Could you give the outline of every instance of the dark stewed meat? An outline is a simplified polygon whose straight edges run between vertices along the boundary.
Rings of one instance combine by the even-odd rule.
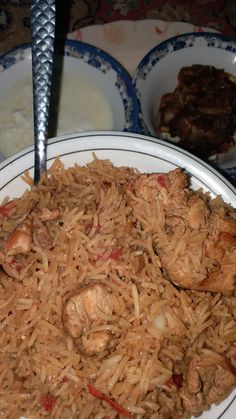
[[[175,137],[179,138],[178,145],[187,150],[205,159],[217,154],[225,152],[235,144],[234,135],[236,131],[236,119],[235,115],[236,107],[236,79],[221,69],[217,69],[211,66],[198,65],[194,65],[190,67],[183,67],[180,71],[178,77],[178,85],[172,93],[168,93],[162,96],[160,106],[160,123],[158,129],[159,133],[170,139]]]

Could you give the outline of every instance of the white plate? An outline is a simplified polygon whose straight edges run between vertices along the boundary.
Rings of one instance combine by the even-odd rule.
[[[219,32],[213,29],[196,26],[190,23],[180,22],[169,22],[156,19],[136,20],[138,21],[121,20],[100,25],[92,25],[77,30],[67,35],[69,39],[74,39],[92,44],[102,49],[117,59],[126,69],[132,76],[139,62],[149,50],[159,43],[171,37],[188,32],[201,32],[207,30],[211,32]]]
[[[184,168],[187,172],[191,174],[191,184],[194,189],[201,187],[210,192],[212,196],[221,195],[225,201],[236,207],[236,199],[235,190],[232,185],[228,182],[217,172],[202,161],[186,152],[181,150],[173,145],[169,144],[147,137],[139,135],[124,133],[100,132],[102,133],[84,133],[61,137],[50,140],[48,147],[48,163],[51,164],[55,157],[60,156],[66,167],[74,165],[75,163],[84,164],[92,160],[92,154],[94,151],[99,159],[109,158],[115,165],[120,166],[124,165],[137,168],[142,172],[165,172],[178,167]],[[27,169],[33,176],[33,167],[34,157],[32,147],[29,148],[4,161],[0,165],[1,176],[0,177],[0,202],[7,194],[10,198],[22,195],[26,187],[20,177]],[[203,419],[232,419],[236,417],[236,389],[225,401],[218,406],[214,406],[198,418]]]

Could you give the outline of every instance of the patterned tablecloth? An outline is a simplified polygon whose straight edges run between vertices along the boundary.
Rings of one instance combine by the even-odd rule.
[[[71,32],[82,27],[95,24],[101,24],[119,20],[159,19],[165,21],[179,21],[191,23],[197,26],[206,26],[236,37],[236,0],[184,0],[180,1],[176,0],[57,0],[58,14],[58,36],[65,36],[66,32]],[[30,0],[0,0],[0,53],[4,52],[22,43],[30,41],[29,18],[29,6]]]

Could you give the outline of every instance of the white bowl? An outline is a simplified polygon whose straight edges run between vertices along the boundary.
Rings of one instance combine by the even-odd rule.
[[[196,189],[202,187],[205,191],[209,191],[212,196],[221,195],[225,201],[236,207],[236,199],[235,190],[229,182],[210,166],[187,152],[181,150],[175,146],[152,138],[136,134],[107,132],[95,133],[90,132],[71,135],[53,139],[49,141],[48,150],[48,162],[49,166],[58,155],[67,167],[72,166],[76,163],[84,165],[93,159],[92,154],[94,151],[99,159],[110,159],[116,166],[124,166],[135,167],[142,172],[165,172],[180,167],[186,170],[190,175],[192,188]],[[6,195],[11,198],[20,196],[27,187],[20,177],[27,169],[32,176],[33,172],[34,157],[33,148],[30,147],[8,159],[0,164],[1,177],[0,178],[0,203]],[[217,406],[213,406],[208,412],[204,412],[199,418],[204,419],[215,419],[220,418],[227,419],[231,419],[236,416],[236,391],[233,391],[227,399]]]
[[[217,68],[222,69],[236,77],[236,40],[225,35],[205,32],[200,33],[188,33],[171,38],[159,44],[147,53],[138,66],[135,72],[133,80],[136,90],[139,106],[141,131],[142,133],[156,136],[156,132],[155,125],[158,126],[158,111],[161,97],[166,93],[172,92],[178,84],[177,76],[181,68],[185,66],[190,66],[194,64],[211,65]],[[236,168],[236,146],[216,160],[218,165],[222,169]],[[236,175],[232,169],[229,174]],[[154,124],[154,111],[156,112]]]
[[[72,40],[67,40],[64,45],[57,47],[55,56],[56,68],[55,74],[56,84],[54,82],[51,124],[53,128],[50,137],[66,134],[72,132],[95,130],[107,130],[136,132],[138,120],[138,110],[136,97],[131,78],[125,69],[112,57],[100,49],[85,43]],[[0,154],[0,161],[29,145],[33,144],[33,125],[31,67],[31,44],[25,44],[0,56]],[[59,116],[59,124],[55,110],[59,102],[63,104],[63,110]],[[61,89],[61,75],[66,78],[62,85],[66,87]],[[8,105],[11,100],[12,106]],[[27,97],[27,108],[25,103]],[[18,97],[18,101],[13,99]]]

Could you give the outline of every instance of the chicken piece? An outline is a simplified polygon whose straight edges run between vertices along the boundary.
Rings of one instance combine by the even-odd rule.
[[[222,361],[219,365],[212,358],[212,360],[201,358],[199,359],[195,358],[189,363],[186,379],[186,383],[180,391],[180,395],[187,411],[194,415],[199,415],[202,411],[207,409],[212,404],[219,404],[224,399],[225,399],[235,386],[236,384],[236,376],[228,368],[222,357]]]
[[[81,288],[68,298],[63,308],[62,315],[62,320],[65,331],[73,338],[81,351],[87,354],[98,353],[104,350],[108,346],[110,339],[109,333],[105,331],[96,331],[88,334],[90,328],[96,325],[100,325],[105,323],[104,316],[112,314],[114,307],[114,301],[112,295],[106,286],[102,284],[95,283]]]
[[[0,264],[7,275],[11,277],[16,279],[21,280],[23,279],[27,272],[29,267],[26,263],[24,258],[22,257],[21,257],[17,259],[11,256],[7,256],[2,252],[0,252]]]
[[[52,239],[49,233],[47,226],[44,225],[40,219],[35,217],[33,221],[33,239],[36,245],[43,248],[50,247],[52,243]]]
[[[171,280],[177,285],[188,288],[198,290],[227,293],[235,290],[236,272],[236,235],[235,231],[236,225],[236,220],[228,217],[223,217],[219,214],[210,215],[206,228],[199,232],[197,228],[189,238],[188,248],[184,247],[183,252],[178,255],[178,260],[174,264],[170,255],[163,247],[160,252],[160,258],[163,265]],[[190,258],[194,258],[194,262],[187,269],[184,263],[186,258]],[[204,261],[208,261],[209,265],[204,268]],[[199,273],[199,281],[196,280],[196,273]],[[189,213],[187,210],[186,218],[188,221]],[[200,213],[199,219],[203,218]]]
[[[46,248],[51,246],[52,244],[52,239],[49,233],[48,227],[42,222],[51,221],[55,219],[60,215],[59,210],[49,210],[48,208],[44,207],[39,209],[34,210],[32,214],[33,216],[33,237],[35,244],[41,247]]]
[[[157,200],[161,200],[165,206],[165,210],[176,208],[180,208],[186,204],[187,195],[186,194],[186,189],[188,185],[188,179],[186,174],[180,169],[176,169],[168,173],[150,174],[143,174],[139,176],[133,181],[127,184],[126,189],[127,193],[131,194],[131,203],[133,207],[138,205],[136,202],[132,200],[132,193],[135,197],[142,198],[146,202],[153,203]]]
[[[5,242],[3,248],[5,254],[11,256],[16,255],[22,253],[27,253],[30,251],[32,242],[32,223],[30,220],[26,220],[20,224],[9,236],[7,240]]]
[[[204,290],[219,291],[223,292],[232,291],[235,289],[236,275],[236,220],[227,218],[223,218],[218,214],[211,217],[211,223],[213,230],[212,234],[209,235],[204,247],[204,255],[211,258],[216,261],[217,265],[212,271],[209,271],[207,276],[200,285],[200,289]]]
[[[108,332],[104,331],[96,331],[87,336],[83,335],[82,335],[81,339],[82,343],[82,346],[84,350],[88,355],[101,352],[105,350],[107,347],[110,341],[110,335]]]
[[[46,207],[42,207],[44,208],[39,208],[34,210],[33,215],[35,215],[42,221],[50,221],[55,219],[58,218],[59,214],[60,214],[59,210],[50,210]]]
[[[21,280],[23,277],[25,272],[23,271],[22,273],[22,269],[19,269],[18,266],[21,267],[20,264],[12,264],[11,261],[5,260],[4,259],[1,263],[3,269],[8,276],[16,279]]]
[[[146,214],[158,214],[162,224],[152,223],[154,237],[153,246],[169,279],[179,286],[192,289],[226,293],[233,291],[235,287],[236,271],[236,221],[229,213],[228,207],[220,206],[212,209],[208,198],[201,196],[196,192],[187,191],[187,179],[185,173],[179,169],[177,169],[166,174],[159,174],[141,175],[134,181],[127,185],[126,191],[129,196],[128,200],[134,215],[141,224],[141,229],[150,228],[150,220],[145,220]],[[156,206],[157,210],[153,211]]]
[[[199,229],[201,227],[205,226],[206,223],[208,219],[210,211],[207,206],[203,199],[201,199],[197,194],[194,194],[190,195],[187,201],[187,205],[188,207],[185,216],[185,218],[191,228]]]

